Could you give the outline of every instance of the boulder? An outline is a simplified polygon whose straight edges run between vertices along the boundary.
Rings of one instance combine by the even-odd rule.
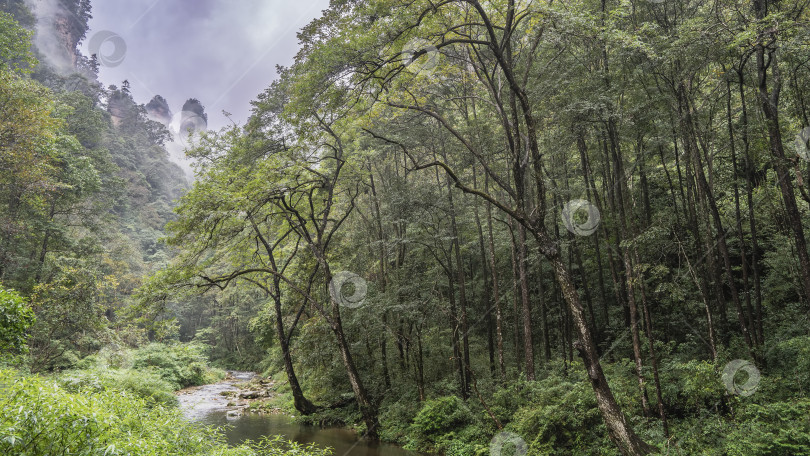
[[[260,391],[244,391],[239,394],[239,398],[246,399],[255,399],[265,396],[264,392]]]

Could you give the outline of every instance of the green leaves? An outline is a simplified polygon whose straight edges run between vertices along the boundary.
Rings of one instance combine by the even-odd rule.
[[[186,420],[176,407],[168,407],[115,387],[100,389],[90,386],[74,385],[71,391],[66,390],[53,381],[39,376],[24,376],[13,370],[0,370],[0,398],[0,454],[26,456],[49,456],[55,454],[69,454],[78,456],[115,455],[161,456],[170,454],[196,456],[218,455],[223,456],[258,456],[265,455],[314,456],[329,455],[326,451],[307,448],[277,439],[268,439],[248,446],[228,447],[221,433]]]
[[[469,421],[469,411],[462,401],[457,396],[446,396],[427,401],[413,420],[413,427],[415,432],[423,434],[432,435],[439,433],[447,433],[458,427],[462,426]]]
[[[40,370],[69,367],[81,357],[89,353],[107,330],[108,321],[105,314],[114,295],[117,283],[113,277],[100,274],[91,262],[64,258],[57,262],[56,274],[50,282],[37,285],[31,298],[39,322],[32,330],[31,349],[35,369]]]
[[[29,72],[38,63],[31,52],[31,39],[33,36],[33,32],[27,30],[15,21],[12,15],[5,12],[0,11],[0,71],[10,71],[20,73],[25,73]]]
[[[14,290],[7,289],[0,285],[0,356],[9,353],[16,353],[25,350],[25,345],[27,338],[27,332],[30,327],[35,321],[34,313],[27,301]]]

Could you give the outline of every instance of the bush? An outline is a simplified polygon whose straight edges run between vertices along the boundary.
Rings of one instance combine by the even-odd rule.
[[[13,290],[5,289],[0,284],[0,353],[10,352],[13,353],[24,351],[26,340],[26,334],[29,327],[34,323],[35,319],[34,313],[31,307],[26,303],[25,299]]]
[[[71,392],[87,391],[100,392],[107,390],[124,391],[145,399],[166,405],[175,405],[177,401],[173,391],[189,386],[212,383],[224,377],[224,372],[209,368],[201,347],[194,345],[175,345],[151,344],[141,349],[134,350],[126,349],[113,344],[106,346],[93,355],[88,356],[76,363],[76,369],[67,371],[58,377],[59,384]]]
[[[714,409],[727,394],[725,387],[722,382],[720,373],[723,365],[719,367],[710,361],[702,360],[690,360],[686,362],[673,361],[663,364],[661,371],[661,382],[664,398],[664,402],[672,408],[670,414],[682,415],[692,413],[699,413],[704,410]]]
[[[406,396],[400,398],[395,402],[382,404],[380,410],[381,436],[383,440],[395,442],[403,442],[408,433],[410,424],[419,410],[419,404],[418,399],[414,399]]]
[[[583,381],[572,381],[556,376],[552,376],[541,381],[529,383],[530,403],[518,410],[512,417],[513,422],[506,429],[523,437],[529,447],[529,455],[543,455],[604,454],[605,449],[612,447],[604,438],[606,432],[593,395],[590,390],[590,385]]]
[[[810,454],[810,400],[804,399],[799,401],[789,402],[776,402],[763,405],[751,404],[744,407],[737,419],[738,424],[725,441],[725,454],[732,456],[746,456],[754,454],[768,456],[789,456],[803,454]]]
[[[462,400],[455,396],[447,396],[426,401],[421,409],[414,419],[412,428],[416,433],[424,435],[433,435],[446,433],[460,427],[469,421],[471,416],[470,410],[466,406]]]
[[[203,346],[196,344],[181,344],[169,345],[157,343],[153,343],[136,351],[134,355],[133,368],[137,370],[152,369],[162,378],[174,385],[178,389],[210,383],[222,378],[224,374],[220,371],[213,370],[208,367],[207,359]]]
[[[465,402],[455,396],[447,396],[425,401],[420,411],[416,414],[410,427],[406,447],[411,449],[432,451],[439,452],[448,456],[473,454],[472,449],[483,437],[481,424],[477,418],[476,412],[472,411]]]
[[[791,338],[777,343],[773,350],[769,354],[769,365],[773,366],[773,373],[779,376],[783,381],[782,391],[779,391],[779,396],[786,399],[798,395],[807,397],[810,392],[810,337],[804,336]]]
[[[24,456],[47,456],[57,454],[68,454],[80,456],[101,455],[208,455],[215,454],[223,456],[326,456],[329,452],[283,442],[278,438],[232,448],[225,443],[222,435],[211,428],[206,428],[185,420],[178,409],[153,403],[128,392],[75,385],[76,392],[66,391],[55,382],[38,376],[20,376],[18,372],[10,370],[0,370],[0,410],[5,411],[0,417],[0,454]]]
[[[63,374],[58,379],[60,385],[70,392],[90,391],[97,392],[108,390],[113,390],[129,392],[141,398],[148,399],[166,405],[175,405],[178,401],[173,393],[174,385],[160,377],[153,370],[139,371],[128,369],[111,369],[95,368],[97,369],[70,371]]]

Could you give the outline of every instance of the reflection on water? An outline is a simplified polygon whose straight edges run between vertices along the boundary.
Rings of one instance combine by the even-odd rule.
[[[314,443],[321,447],[332,447],[334,456],[418,456],[418,453],[410,452],[392,445],[371,443],[360,439],[354,432],[341,428],[321,428],[301,425],[294,422],[289,417],[281,415],[257,415],[247,414],[236,418],[227,416],[228,411],[234,409],[227,405],[230,400],[223,393],[237,390],[235,384],[242,381],[250,380],[254,374],[246,372],[230,372],[231,379],[220,383],[182,390],[178,395],[180,407],[188,418],[210,425],[222,427],[229,444],[239,444],[248,439],[257,440],[265,436],[282,435],[288,440],[304,444]]]
[[[226,412],[216,411],[208,414],[201,421],[207,425],[223,426],[226,437],[230,444],[237,444],[249,439],[255,440],[265,435],[284,435],[286,439],[303,444],[314,443],[322,447],[332,447],[334,456],[415,456],[417,453],[407,451],[395,446],[383,444],[373,444],[363,440],[359,440],[356,434],[350,430],[339,428],[320,428],[302,425],[295,423],[288,417],[280,415],[245,415],[236,419],[230,419],[226,417]]]

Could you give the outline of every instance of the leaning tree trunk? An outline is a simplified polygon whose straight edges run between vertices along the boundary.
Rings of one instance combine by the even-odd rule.
[[[359,408],[367,428],[365,435],[370,440],[379,440],[378,427],[379,429],[378,413],[377,408],[370,396],[363,383],[355,364],[347,341],[343,330],[339,304],[334,298],[330,298],[332,309],[332,315],[330,326],[337,339],[338,346],[345,369]],[[325,272],[324,276],[326,288],[328,288],[332,279],[332,275],[328,265],[321,257],[320,259]]]
[[[597,399],[597,405],[601,413],[611,439],[624,455],[645,455],[653,452],[654,448],[649,445],[636,435],[615,399],[604,375],[594,341],[588,326],[584,311],[577,292],[569,273],[559,255],[559,251],[552,246],[544,233],[535,231],[535,236],[544,248],[544,254],[550,262],[567,304],[579,336],[576,347],[584,363],[588,377]]]
[[[305,397],[294,370],[290,351],[289,342],[285,334],[282,313],[280,295],[273,296],[276,319],[276,330],[282,352],[284,362],[285,370],[294,400],[294,408],[304,415],[309,415],[317,412],[317,407]],[[278,283],[276,283],[276,290],[278,290]]]

